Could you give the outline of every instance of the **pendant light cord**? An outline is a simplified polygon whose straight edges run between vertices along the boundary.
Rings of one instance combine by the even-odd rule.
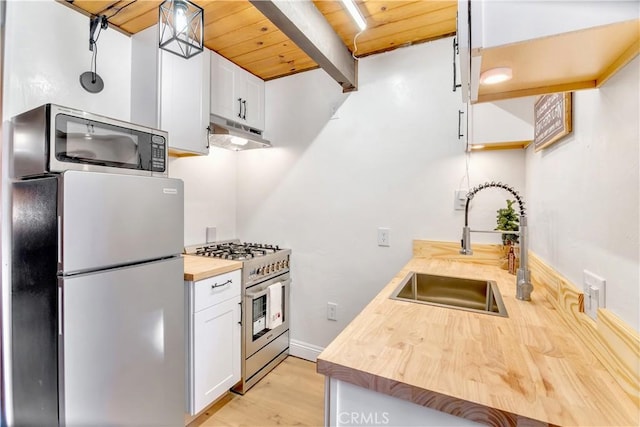
[[[93,40],[92,60],[91,58],[90,70],[92,74],[92,83],[96,83],[97,65],[98,46],[97,44],[102,28],[102,26],[100,26],[98,32],[94,41]]]
[[[131,1],[125,5],[119,8],[115,8],[114,5],[111,6],[107,8],[100,12],[100,14],[113,9],[115,9],[117,10],[106,19],[110,19],[115,16],[124,9],[126,8],[137,1],[138,0],[133,0]]]

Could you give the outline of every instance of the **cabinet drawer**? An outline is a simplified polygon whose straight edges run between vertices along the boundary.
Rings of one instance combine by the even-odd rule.
[[[223,274],[199,281],[195,282],[194,286],[195,290],[194,307],[194,312],[200,311],[210,306],[214,305],[241,294],[241,269]]]

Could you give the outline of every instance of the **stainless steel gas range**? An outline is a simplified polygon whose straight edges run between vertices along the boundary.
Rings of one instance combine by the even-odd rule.
[[[242,275],[243,310],[242,321],[242,380],[232,390],[242,395],[289,355],[289,299],[291,282],[289,268],[291,251],[274,245],[243,243],[237,240],[186,247],[186,254],[234,260],[243,262]]]

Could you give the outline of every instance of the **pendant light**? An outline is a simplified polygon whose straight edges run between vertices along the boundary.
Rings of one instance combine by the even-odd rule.
[[[203,51],[203,30],[204,24],[203,9],[187,0],[166,0],[159,6],[159,47],[165,50],[187,59],[198,54]]]

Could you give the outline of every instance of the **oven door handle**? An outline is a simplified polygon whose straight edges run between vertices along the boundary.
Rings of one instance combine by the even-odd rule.
[[[267,294],[268,290],[268,286],[257,292],[247,292],[245,293],[245,297],[252,300],[258,298],[259,298]],[[289,286],[291,282],[291,279],[288,279],[282,282],[282,286],[285,287]]]

